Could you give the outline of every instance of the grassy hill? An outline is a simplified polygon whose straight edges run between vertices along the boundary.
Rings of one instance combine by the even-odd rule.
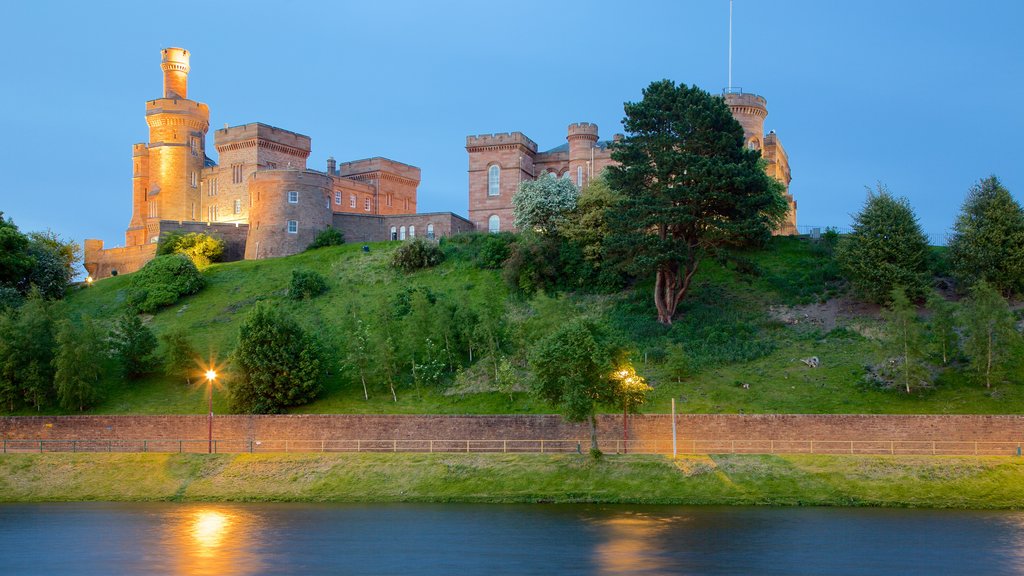
[[[990,390],[969,381],[956,367],[938,373],[934,387],[909,394],[864,382],[865,368],[886,359],[877,340],[877,310],[845,297],[829,251],[803,238],[775,238],[765,249],[748,252],[724,262],[707,261],[699,271],[691,294],[683,303],[679,320],[670,328],[657,323],[648,285],[642,284],[615,294],[568,294],[522,298],[511,295],[499,272],[476,267],[469,245],[447,244],[448,260],[432,269],[405,275],[387,266],[398,243],[374,243],[366,253],[359,244],[325,248],[284,258],[216,264],[205,271],[209,284],[199,293],[144,319],[158,335],[176,328],[186,328],[196,348],[223,362],[234,348],[240,321],[257,301],[268,301],[296,316],[305,327],[321,335],[333,355],[330,375],[320,399],[295,411],[313,413],[531,413],[551,411],[521,391],[510,395],[497,393],[478,366],[470,366],[457,387],[451,376],[435,388],[400,387],[396,404],[384,389],[372,390],[368,402],[352,372],[342,366],[348,328],[355,313],[373,317],[393,308],[410,289],[425,288],[463,306],[504,301],[510,337],[506,349],[525,380],[525,350],[569,319],[583,315],[603,318],[635,346],[634,363],[655,388],[644,411],[667,413],[672,396],[681,412],[817,413],[1024,413],[1024,396],[1019,385],[1002,385]],[[205,391],[157,373],[139,381],[123,382],[111,368],[105,382],[106,397],[91,413],[204,413]],[[70,314],[108,321],[124,310],[129,276],[118,276],[70,293],[65,306]],[[293,268],[313,269],[328,278],[329,291],[313,300],[296,302],[286,296]],[[674,353],[684,349],[692,369],[678,380],[670,374]],[[228,411],[226,391],[217,390],[214,402],[217,412]],[[800,359],[817,356],[822,365],[810,369]]]

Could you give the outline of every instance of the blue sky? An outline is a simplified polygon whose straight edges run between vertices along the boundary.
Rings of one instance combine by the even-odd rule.
[[[343,161],[381,155],[422,167],[419,210],[467,213],[466,134],[520,130],[546,149],[563,143],[569,122],[595,121],[605,137],[621,130],[622,102],[639,99],[643,86],[666,77],[718,93],[727,83],[728,0],[492,3],[476,2],[36,2],[5,2],[0,28],[4,81],[0,86],[0,208],[24,230],[52,229],[72,239],[99,238],[120,246],[130,215],[131,144],[147,140],[143,102],[161,96],[160,47],[181,46],[192,51],[189,97],[211,105],[211,128],[259,121],[312,136],[311,167],[322,170],[329,155]],[[1021,40],[1024,2],[735,0],[733,84],[768,98],[767,128],[777,131],[790,157],[800,225],[847,225],[865,198],[864,186],[880,181],[910,199],[926,232],[941,238],[950,227],[969,187],[980,178],[996,173],[1019,200],[1024,194],[1021,153],[1024,130],[1024,44]]]

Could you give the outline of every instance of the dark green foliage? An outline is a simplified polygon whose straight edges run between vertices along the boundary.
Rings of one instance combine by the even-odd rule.
[[[720,247],[764,243],[783,220],[787,209],[780,184],[765,174],[759,152],[745,148],[743,130],[723,100],[700,89],[664,80],[646,87],[642,102],[626,103],[624,125],[628,136],[613,146],[612,157],[618,164],[605,170],[609,185],[620,197],[610,221],[610,247],[630,272],[642,278],[655,277],[654,301],[659,322],[671,325],[679,302],[683,299],[702,260]]]
[[[54,386],[59,404],[63,409],[81,411],[95,404],[101,397],[100,383],[103,369],[102,364],[99,360],[103,355],[103,338],[95,323],[84,317],[79,327],[67,320],[61,321],[56,337],[57,351],[54,360]]]
[[[295,320],[278,309],[265,303],[259,303],[250,312],[240,326],[238,344],[233,355],[233,365],[236,369],[230,387],[232,409],[237,412],[258,414],[283,412],[289,407],[311,402],[321,390],[325,368],[321,348],[316,339],[301,328]]]
[[[503,277],[513,292],[521,296],[529,297],[540,291],[552,294],[559,291],[583,290],[591,287],[595,271],[591,264],[585,261],[583,254],[579,247],[557,235],[542,235],[527,231],[520,234],[518,239],[511,247],[511,252],[503,267]]]
[[[959,336],[956,331],[957,325],[956,317],[957,311],[956,305],[936,293],[932,293],[928,296],[927,305],[931,313],[930,323],[931,341],[941,357],[941,363],[946,366],[957,353]]]
[[[1006,301],[996,289],[983,280],[979,280],[972,287],[963,309],[963,319],[966,330],[964,348],[970,363],[970,367],[979,381],[991,388],[992,382],[998,382],[1006,377],[1011,363],[1015,361],[1020,351],[1020,336],[1014,328],[1014,319]]]
[[[405,243],[395,251],[392,262],[393,267],[406,272],[410,272],[432,267],[444,261],[445,255],[437,243],[418,238]]]
[[[345,243],[344,234],[339,230],[333,227],[329,227],[319,231],[312,243],[307,248],[307,250],[331,246],[341,245]]]
[[[868,190],[868,196],[863,208],[855,217],[852,233],[841,239],[836,250],[836,259],[855,290],[864,298],[870,301],[883,304],[889,302],[894,288],[900,285],[911,300],[923,299],[928,283],[928,240],[921,229],[913,210],[906,199],[893,197],[883,184],[879,184],[876,191]]]
[[[207,267],[212,263],[219,261],[223,254],[226,246],[223,240],[216,238],[204,233],[185,233],[178,231],[174,231],[164,234],[161,238],[158,245],[157,254],[161,255],[180,254],[186,256],[200,269]]]
[[[475,261],[479,267],[485,269],[500,269],[511,254],[511,246],[515,240],[515,236],[510,233],[500,233],[484,235],[480,242],[481,245]]]
[[[607,330],[592,322],[584,319],[576,319],[536,344],[530,352],[529,362],[534,374],[531,390],[534,395],[555,407],[566,420],[572,422],[590,421],[592,449],[597,449],[595,412],[598,405],[614,405],[616,398],[616,383],[612,377],[618,350],[612,342]]]
[[[4,218],[0,210],[0,285],[13,286],[18,286],[33,268],[34,261],[29,252],[29,238],[21,232],[11,219]]]
[[[909,395],[912,386],[926,386],[930,384],[929,373],[924,364],[925,353],[924,348],[924,331],[915,308],[901,287],[893,288],[890,298],[890,305],[883,313],[885,334],[884,343],[886,353],[891,357],[898,357],[900,361],[897,380]]]
[[[24,299],[23,295],[16,289],[10,286],[0,286],[0,312],[6,309],[11,309],[19,307],[23,303]]]
[[[81,248],[77,242],[62,239],[50,230],[45,232],[34,232],[29,234],[29,252],[35,261],[33,268],[25,280],[25,291],[31,286],[36,287],[45,299],[61,299],[76,273],[76,266],[81,260]]]
[[[109,335],[110,354],[118,363],[122,374],[125,378],[134,379],[150,371],[155,363],[154,353],[157,347],[157,341],[152,331],[145,325],[137,314],[127,313],[117,319]]]
[[[179,328],[163,334],[160,338],[165,347],[164,358],[164,368],[166,374],[184,380],[187,384],[191,384],[191,379],[198,370],[197,360],[200,356],[192,345],[187,331]]]
[[[186,256],[179,254],[157,256],[132,276],[128,297],[128,303],[140,312],[152,312],[158,309],[176,303],[181,296],[197,293],[205,284],[205,280],[193,262]]]
[[[295,300],[311,299],[327,291],[328,287],[326,278],[317,272],[310,270],[303,270],[297,269],[292,271],[292,276],[290,286],[288,293],[289,297]]]
[[[54,357],[56,345],[56,312],[55,305],[44,300],[38,291],[33,290],[20,308],[0,312],[0,401],[12,411],[24,402],[38,410],[47,405],[53,394]]]
[[[949,242],[949,259],[953,274],[964,287],[969,287],[982,280],[987,282],[1005,295],[1024,292],[1024,211],[1008,191],[994,175],[983,180],[972,188],[954,225],[954,232]]]

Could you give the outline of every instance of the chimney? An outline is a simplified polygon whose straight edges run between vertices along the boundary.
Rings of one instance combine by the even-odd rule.
[[[336,160],[332,157],[327,158],[327,173],[330,175],[336,175]]]

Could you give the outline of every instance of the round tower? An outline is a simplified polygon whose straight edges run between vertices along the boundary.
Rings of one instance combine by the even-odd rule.
[[[569,168],[571,181],[582,187],[589,179],[592,171],[593,150],[599,138],[597,124],[581,122],[568,125],[567,139],[569,148]]]
[[[739,92],[725,92],[724,98],[734,117],[742,125],[744,132],[744,141],[749,148],[759,150],[763,149],[764,127],[764,121],[768,113],[765,98],[755,94]]]
[[[146,229],[147,207],[147,197],[149,181],[149,152],[146,143],[138,143],[133,145],[132,160],[133,164],[132,181],[132,215],[126,235],[126,246],[144,245],[148,236]]]
[[[324,174],[301,170],[260,170],[251,176],[248,187],[251,204],[249,211],[249,227],[246,244],[245,259],[258,259],[296,254],[306,249],[320,231],[332,225],[333,215],[330,205],[331,178]]]
[[[161,68],[163,72],[163,98],[170,98],[187,99],[187,90],[188,74],[190,70],[189,62],[190,54],[185,48],[170,47],[162,50]]]

